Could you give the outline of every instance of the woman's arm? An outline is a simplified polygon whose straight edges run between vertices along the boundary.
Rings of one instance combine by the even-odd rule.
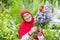
[[[30,36],[30,33],[27,33],[23,36],[22,36],[21,40],[28,40]]]
[[[42,28],[40,26],[39,30],[40,28],[40,32],[38,32],[38,39],[40,40],[44,40],[44,34]]]
[[[42,35],[37,37],[39,38],[37,39],[41,40],[44,40],[44,36]]]
[[[32,33],[33,33],[37,31],[37,27],[32,27],[32,29],[27,33],[23,36],[22,36],[21,40],[28,40]]]

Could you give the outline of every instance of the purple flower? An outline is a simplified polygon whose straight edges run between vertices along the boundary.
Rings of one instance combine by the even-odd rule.
[[[47,11],[43,13],[39,11],[38,11],[35,17],[35,24],[37,22],[41,23],[45,23],[50,21],[50,19],[51,19],[49,15],[50,15],[50,12]]]

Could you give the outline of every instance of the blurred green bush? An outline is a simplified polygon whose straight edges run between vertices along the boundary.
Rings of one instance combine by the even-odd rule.
[[[43,0],[44,1],[40,0],[36,1],[38,0],[2,0],[2,13],[0,13],[0,40],[19,40],[18,34],[18,30],[19,26],[22,21],[20,14],[20,11],[24,9],[25,8],[30,10],[33,16],[35,16],[36,12],[37,14],[38,8],[42,5],[44,5],[46,0],[45,1]],[[48,40],[60,40],[60,35],[57,37],[54,35],[58,32],[56,31],[51,32],[49,29],[52,29],[52,24],[51,26],[50,24],[51,27],[50,28],[48,27],[49,25],[45,25],[45,32],[44,30],[45,35],[45,39]],[[59,24],[57,29],[58,31],[59,28]],[[51,1],[50,0],[50,2],[51,2]],[[37,5],[38,5],[38,6],[37,7]],[[56,27],[57,27],[57,26],[56,25]]]

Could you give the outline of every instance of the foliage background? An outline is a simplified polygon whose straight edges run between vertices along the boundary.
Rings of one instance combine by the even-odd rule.
[[[18,37],[18,29],[21,22],[22,22],[21,16],[20,16],[20,12],[22,9],[26,8],[26,9],[29,9],[34,17],[36,14],[38,10],[39,7],[42,5],[44,5],[45,4],[46,0],[0,0],[1,3],[0,3],[0,9],[1,9],[0,11],[2,11],[0,12],[0,40],[19,40],[19,37]],[[56,29],[55,29],[56,31],[51,31],[52,28],[54,26],[50,23],[50,25],[45,25],[44,33],[45,33],[45,40],[60,40],[60,31],[58,31],[60,29],[60,26],[56,24]],[[52,0],[49,0],[50,3],[52,3],[53,1]],[[60,0],[58,0],[60,4]],[[59,5],[59,8],[60,8],[60,5]],[[55,36],[57,34],[58,36]],[[55,3],[55,2],[54,2]],[[54,6],[55,6],[55,5]],[[1,8],[2,8],[2,9]],[[48,27],[49,26],[49,27]],[[53,29],[54,30],[54,29]]]

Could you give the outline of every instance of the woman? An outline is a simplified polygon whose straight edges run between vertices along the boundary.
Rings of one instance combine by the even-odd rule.
[[[29,38],[32,34],[32,33],[37,32],[37,27],[33,27],[34,25],[34,19],[32,15],[29,10],[25,9],[21,11],[21,16],[23,20],[24,21],[20,24],[18,32],[19,36],[20,39],[23,40],[28,40]],[[42,36],[37,35],[35,36],[34,40],[41,40],[41,38],[42,37],[43,37],[42,39],[44,39],[43,35],[43,34],[42,30],[40,33],[41,35]]]

